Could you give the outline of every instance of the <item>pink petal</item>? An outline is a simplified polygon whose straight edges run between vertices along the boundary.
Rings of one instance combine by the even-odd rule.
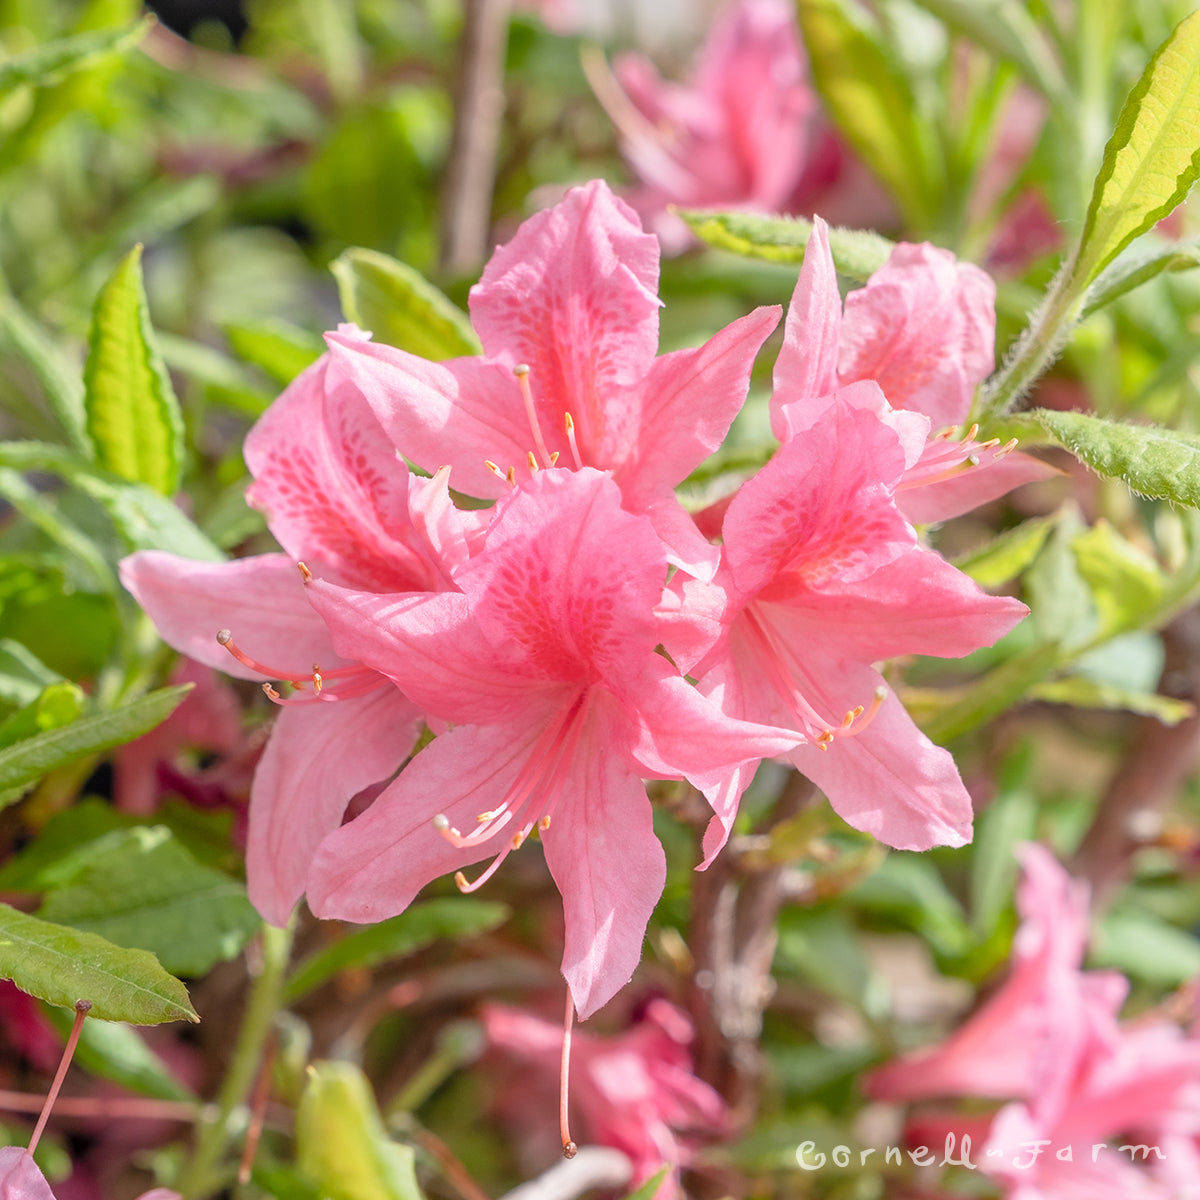
[[[645,375],[656,354],[658,339],[658,242],[652,235],[643,232],[635,213],[598,180],[569,191],[561,203],[526,220],[511,241],[497,250],[471,294],[470,313],[487,354],[510,365],[526,364],[541,423],[557,436],[566,412],[573,416],[584,463],[605,465],[600,449],[636,432],[627,426],[633,415],[619,410],[616,399]]]
[[[534,444],[517,381],[508,366],[482,358],[459,358],[438,364],[389,346],[327,333],[331,353],[329,371],[334,386],[349,385],[366,399],[393,446],[404,456],[431,473],[444,465],[452,465],[456,487],[470,495],[496,499],[510,489],[484,465],[489,459],[505,471],[511,466],[527,473],[526,456]]]
[[[684,508],[673,492],[669,492],[638,511],[649,519],[666,553],[668,562],[697,579],[710,580],[716,572],[720,558],[720,549],[702,533],[692,515]]]
[[[309,604],[299,572],[290,558],[281,554],[267,554],[225,563],[202,563],[159,551],[142,551],[123,559],[119,567],[122,582],[152,619],[165,642],[190,657],[238,678],[262,680],[286,674],[309,675],[317,662],[325,671],[348,663],[334,653],[327,628]],[[230,629],[237,645],[250,657],[270,669],[264,674],[241,665],[215,638],[220,629]]]
[[[947,520],[997,499],[1023,484],[1047,479],[1062,474],[1056,467],[1023,453],[1010,453],[996,460],[989,457],[989,452],[984,450],[978,466],[937,482],[909,488],[902,484],[897,494],[898,505],[909,521],[915,524],[928,524]]]
[[[515,826],[473,848],[457,848],[433,826],[434,818],[440,814],[465,834],[476,828],[478,815],[496,808],[516,779],[551,716],[544,710],[539,721],[529,713],[524,721],[486,726],[460,726],[440,735],[415,758],[363,814],[329,834],[319,846],[308,875],[307,888],[310,908],[319,916],[365,923],[375,922],[402,911],[428,882],[504,850]]]
[[[916,547],[865,578],[846,585],[836,580],[819,591],[795,592],[784,604],[761,605],[772,625],[789,645],[799,647],[816,640],[827,655],[871,663],[911,653],[950,658],[964,656],[983,646],[991,646],[1028,614],[1028,607],[1014,598],[989,596],[970,578],[930,550]]]
[[[575,471],[543,470],[499,506],[487,533],[486,550],[458,573],[457,583],[471,599],[473,613],[485,635],[495,646],[519,646],[522,665],[511,669],[549,680],[583,679],[596,672],[614,681],[651,654],[659,636],[653,610],[659,601],[666,572],[666,557],[649,521],[623,510],[619,489],[609,476],[590,469]]]
[[[828,407],[838,386],[837,371],[842,305],[825,222],[816,216],[785,323],[784,341],[774,368],[771,408],[772,432],[782,441],[794,433],[811,427]],[[781,408],[786,405],[791,411],[791,429],[786,430],[781,420]]]
[[[352,591],[315,579],[307,587],[313,606],[327,624],[336,646],[388,677],[426,713],[451,722],[491,721],[510,715],[528,693],[529,674],[517,675],[511,660],[484,638],[471,613],[470,601],[460,593],[412,593],[388,596]]]
[[[783,445],[775,458],[743,485],[729,507],[724,524],[725,558],[739,593],[748,597],[771,585],[773,592],[817,589],[835,579],[847,582],[863,579],[914,545],[915,533],[896,509],[891,493],[904,467],[903,449],[895,433],[872,412],[839,404],[819,426]]]
[[[7,1146],[0,1149],[0,1200],[55,1200],[49,1184],[31,1156],[21,1147]]]
[[[599,445],[595,465],[613,468],[627,503],[633,508],[682,482],[701,462],[720,447],[747,394],[753,362],[763,343],[778,323],[780,309],[765,306],[726,326],[699,348],[676,351],[656,358],[635,392],[640,424],[634,438],[607,436]]]
[[[803,745],[788,755],[793,764],[821,788],[844,821],[897,849],[924,850],[936,845],[960,846],[971,840],[973,808],[952,756],[921,733],[895,696],[889,694],[869,725],[854,736],[838,737],[826,752],[813,745]],[[809,699],[835,715],[861,703],[867,707],[882,678],[871,668],[849,663],[823,663],[814,656],[804,690]]]
[[[969,412],[975,388],[994,367],[995,285],[987,274],[970,264],[956,262],[952,254],[927,244],[900,244],[864,288],[851,292],[846,300],[839,359],[839,373],[842,383],[868,378],[877,381],[894,407],[919,410],[930,418],[935,429],[961,423]]]
[[[243,453],[256,481],[246,494],[249,501],[267,514],[272,532],[288,553],[344,583],[380,591],[422,590],[429,585],[429,574],[421,557],[413,550],[408,509],[408,470],[387,442],[376,418],[354,387],[327,371],[328,355],[302,372],[248,434]]]
[[[247,871],[250,900],[269,923],[284,926],[304,890],[308,868],[321,841],[340,824],[348,802],[358,792],[391,776],[410,752],[420,726],[421,714],[400,692],[386,684],[369,694],[345,700],[284,707],[278,717],[252,783],[247,850]]]
[[[652,810],[641,781],[611,749],[614,735],[605,706],[595,704],[586,720],[551,828],[543,836],[546,860],[563,897],[565,925],[563,968],[580,1019],[587,1019],[629,981],[640,959],[642,942],[648,921],[662,893],[666,875],[665,855],[654,833]]]

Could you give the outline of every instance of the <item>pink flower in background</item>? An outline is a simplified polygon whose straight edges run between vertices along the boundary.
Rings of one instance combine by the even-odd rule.
[[[236,693],[211,670],[191,659],[183,659],[176,665],[168,681],[172,685],[192,683],[193,689],[167,720],[145,735],[118,748],[114,757],[114,794],[118,806],[129,813],[148,814],[154,812],[163,793],[163,767],[170,768],[185,750],[199,750],[220,755],[232,754],[242,740],[241,709]]]
[[[630,1158],[634,1171],[631,1187],[636,1188],[668,1164],[673,1169],[656,1193],[656,1200],[678,1195],[678,1167],[688,1165],[696,1137],[720,1135],[726,1130],[728,1113],[723,1100],[713,1089],[693,1075],[690,1048],[694,1033],[688,1016],[664,999],[655,999],[647,1006],[643,1019],[626,1032],[615,1036],[598,1036],[578,1031],[574,1036],[570,1094],[590,1141],[620,1150]],[[485,1005],[481,1014],[489,1045],[520,1062],[528,1063],[550,1090],[557,1086],[563,1028],[526,1012],[498,1005]]]
[[[875,383],[852,384],[818,424],[783,445],[776,457],[742,486],[724,514],[722,566],[714,584],[684,583],[674,589],[679,608],[664,613],[665,644],[685,671],[732,717],[795,729],[804,740],[787,757],[819,786],[845,821],[900,849],[924,849],[935,844],[961,845],[971,837],[972,806],[951,755],[921,734],[872,664],[902,654],[963,655],[1004,635],[1028,610],[1013,598],[990,597],[933,551],[923,548],[896,503],[895,491],[908,462],[921,445],[926,424],[918,415],[890,413]],[[722,846],[754,769],[750,765],[731,772],[713,801],[716,814],[703,845],[708,861]]]
[[[330,335],[332,377],[361,391],[398,451],[428,471],[450,463],[457,488],[476,497],[497,498],[508,493],[507,472],[518,482],[540,468],[594,467],[612,472],[628,511],[648,515],[674,562],[694,573],[711,575],[719,552],[700,534],[673,491],[720,444],[745,399],[754,357],[779,320],[778,308],[761,308],[721,330],[702,346],[657,356],[659,251],[656,238],[643,232],[635,214],[599,180],[571,191],[559,204],[528,219],[509,243],[498,249],[471,294],[471,315],[486,355],[433,363],[394,348],[341,335]]]
[[[1109,972],[1082,973],[1080,969],[1088,937],[1088,894],[1086,885],[1073,880],[1043,846],[1029,843],[1017,852],[1023,869],[1016,900],[1021,923],[1014,939],[1009,974],[1003,985],[949,1037],[937,1046],[910,1053],[869,1074],[864,1085],[872,1098],[899,1101],[968,1095],[1024,1100],[1068,1084],[1071,1071],[1051,1089],[1052,1068],[1065,1062],[1063,1053],[1085,1033],[1088,1013],[1115,1013],[1124,999],[1125,980]]]
[[[495,861],[466,891],[481,884],[536,828],[564,902],[566,933],[563,968],[581,1018],[592,1014],[628,981],[640,958],[642,937],[665,880],[665,856],[655,834],[643,778],[689,778],[704,790],[740,763],[787,750],[796,737],[724,716],[655,652],[660,636],[654,613],[666,573],[666,559],[650,521],[623,511],[618,486],[600,471],[542,470],[498,506],[482,551],[456,572],[460,592],[420,596],[386,596],[348,590],[315,579],[308,587],[341,652],[384,673],[429,713],[454,725],[420,753],[363,815],[325,837],[309,877],[309,902],[317,914],[365,923],[401,912],[427,882],[489,856]]]
[[[773,432],[784,442],[812,428],[837,402],[839,390],[854,382],[875,381],[892,407],[928,416],[932,433],[960,425],[969,417],[976,388],[994,367],[995,285],[985,272],[930,244],[900,244],[864,287],[849,292],[843,309],[825,223],[816,219],[786,321],[784,343],[775,367],[771,412]],[[934,435],[900,484],[898,502],[908,519],[923,523],[955,516],[1003,494],[1022,483],[1054,474],[1053,469],[1030,457],[970,440],[949,441]]]
[[[791,213],[832,212],[841,222],[869,226],[890,220],[894,211],[880,186],[850,154],[820,114],[817,96],[811,87],[793,7],[787,0],[734,0],[713,23],[690,79],[680,84],[662,79],[652,62],[641,54],[625,53],[616,57],[611,74],[598,59],[585,60],[593,89],[616,126],[623,155],[639,182],[628,198],[671,255],[686,249],[695,240],[685,223],[669,211],[668,206]]]
[[[49,1184],[29,1153],[23,1148],[8,1146],[0,1149],[0,1200],[56,1200]],[[165,1188],[155,1188],[138,1196],[138,1200],[182,1200],[178,1192]]]
[[[422,711],[381,675],[336,654],[322,620],[310,607],[296,563],[300,559],[345,584],[388,592],[451,589],[453,567],[467,559],[487,514],[460,513],[450,502],[445,472],[430,480],[412,478],[385,441],[372,416],[353,390],[332,386],[324,358],[299,376],[250,433],[244,453],[256,480],[249,497],[267,512],[270,527],[287,552],[222,563],[196,562],[153,550],[136,554],[121,563],[121,579],[151,616],[165,641],[192,658],[240,678],[287,680],[303,690],[285,699],[253,781],[247,854],[250,897],[267,920],[284,925],[304,888],[309,863],[322,837],[339,824],[353,795],[391,775],[411,750],[422,720]],[[239,659],[215,637],[219,630],[230,630]]]

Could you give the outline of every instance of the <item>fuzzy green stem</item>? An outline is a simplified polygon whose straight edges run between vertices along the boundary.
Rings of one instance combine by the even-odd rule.
[[[1007,413],[1057,357],[1079,320],[1086,302],[1088,273],[1082,270],[1076,250],[1055,276],[1046,295],[1002,367],[985,386],[977,418],[986,430],[987,423]]]
[[[225,1179],[219,1165],[232,1137],[231,1120],[236,1109],[244,1105],[252,1087],[275,1016],[281,1006],[284,981],[293,939],[293,930],[264,925],[262,936],[262,967],[253,984],[229,1068],[216,1099],[216,1112],[213,1119],[200,1127],[192,1156],[181,1173],[177,1188],[187,1200],[198,1200],[215,1192]]]

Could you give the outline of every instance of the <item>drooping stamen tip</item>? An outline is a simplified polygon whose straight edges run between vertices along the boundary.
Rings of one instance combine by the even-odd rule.
[[[313,577],[312,573],[303,561],[298,561],[296,565],[301,575],[304,582],[307,583],[311,581]]]
[[[466,894],[469,890],[470,886],[464,873],[460,870],[455,873],[454,878],[455,885],[462,893]]]
[[[216,641],[222,646],[226,646],[232,639],[232,631],[226,628],[218,631],[216,635]]]
[[[563,1155],[564,1159],[573,1159],[578,1152],[578,1148],[574,1140],[563,1143]]]
[[[541,819],[538,823],[538,828],[543,832],[547,831],[551,825],[551,815],[547,814],[541,818]]]
[[[75,1002],[74,1007],[77,1014],[87,1015],[93,1007],[93,1002],[86,999],[80,999]]]

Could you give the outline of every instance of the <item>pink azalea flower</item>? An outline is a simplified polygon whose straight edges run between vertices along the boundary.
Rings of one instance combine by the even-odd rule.
[[[679,1009],[662,998],[649,1003],[643,1019],[622,1035],[606,1037],[579,1032],[574,1035],[570,1094],[591,1141],[625,1152],[633,1166],[632,1188],[639,1186],[667,1165],[673,1169],[656,1192],[654,1200],[667,1200],[679,1194],[678,1169],[690,1162],[694,1135],[723,1133],[729,1117],[724,1101],[711,1087],[695,1077],[689,1047],[694,1035],[690,1019]],[[552,1087],[558,1084],[562,1028],[525,1012],[499,1005],[485,1005],[481,1014],[489,1045],[528,1063]]]
[[[925,414],[935,432],[961,425],[970,413],[975,389],[994,367],[995,285],[986,273],[929,244],[900,244],[864,287],[848,293],[843,311],[825,223],[817,218],[785,324],[784,344],[775,368],[771,415],[774,434],[785,441],[814,426],[837,401],[840,388],[868,379],[878,384],[892,408]],[[1056,473],[1044,463],[993,443],[978,443],[970,433],[962,442],[932,436],[918,461],[910,465],[901,484],[900,506],[910,521],[925,523],[959,515],[1024,483]]]
[[[988,1096],[1003,1099],[1026,1099],[1058,1090],[1068,1079],[1051,1088],[1052,1068],[1067,1061],[1061,1051],[1077,1044],[1088,1028],[1087,1014],[1114,1014],[1124,999],[1125,981],[1108,971],[1082,975],[1080,968],[1087,941],[1089,904],[1087,886],[1072,879],[1043,846],[1029,843],[1018,851],[1023,873],[1016,899],[1021,923],[1014,940],[1009,974],[1003,985],[962,1025],[940,1045],[910,1053],[871,1073],[864,1082],[868,1094],[877,1099],[909,1101],[956,1095]]]
[[[778,308],[762,308],[728,326],[700,347],[657,357],[659,244],[600,180],[570,191],[561,203],[528,219],[509,243],[497,250],[471,294],[471,315],[486,355],[432,363],[392,347],[330,334],[333,377],[353,384],[364,395],[399,452],[429,471],[450,463],[458,489],[477,497],[498,498],[510,490],[504,476],[523,481],[536,469],[589,466],[613,473],[628,511],[649,516],[675,562],[695,574],[711,575],[718,556],[675,497],[674,487],[721,444],[746,395],[753,358],[778,321]]]
[[[9,1146],[0,1148],[0,1200],[56,1200],[53,1191],[32,1157],[24,1148]],[[167,1188],[155,1188],[142,1194],[137,1200],[183,1200],[179,1193]]]
[[[724,717],[654,651],[660,636],[653,610],[661,592],[667,563],[650,521],[621,510],[618,486],[600,471],[542,470],[497,507],[483,550],[456,572],[460,592],[396,597],[353,591],[315,580],[308,586],[342,653],[386,673],[427,712],[455,725],[420,753],[363,815],[330,834],[320,846],[309,880],[309,902],[318,915],[368,923],[398,913],[432,879],[494,854],[496,860],[473,885],[458,875],[464,891],[478,887],[535,828],[540,831],[547,862],[564,899],[566,935],[563,968],[581,1018],[590,1015],[628,981],[639,959],[643,934],[665,880],[665,863],[642,778],[690,778],[704,789],[744,760],[781,752],[795,742],[794,736]]]
[[[596,80],[599,96],[620,132],[622,151],[642,185],[630,198],[671,252],[677,252],[692,240],[685,224],[667,212],[667,205],[776,211],[787,208],[803,176],[811,150],[816,99],[810,87],[792,6],[784,0],[737,0],[714,22],[689,82],[680,84],[662,80],[652,62],[641,54],[623,53],[614,62],[615,81]]]
[[[805,739],[787,757],[820,786],[845,821],[900,849],[924,849],[934,844],[961,845],[971,837],[972,806],[952,757],[918,730],[871,664],[903,654],[963,655],[1007,632],[1028,610],[1014,599],[990,597],[933,551],[921,547],[896,503],[896,487],[923,438],[923,418],[889,411],[876,384],[851,384],[819,424],[785,443],[774,459],[742,486],[724,514],[722,566],[714,584],[677,584],[678,608],[664,613],[665,645],[682,667],[733,717],[792,728]],[[730,774],[714,800],[716,814],[703,845],[709,862],[728,836],[739,798],[754,770],[749,764]]]
[[[322,619],[310,607],[295,560],[302,559],[340,583],[389,592],[452,588],[452,568],[467,558],[482,526],[482,514],[459,513],[450,502],[445,472],[430,480],[412,479],[353,390],[332,386],[324,358],[300,375],[250,433],[245,456],[256,480],[248,496],[267,512],[270,526],[287,553],[262,555],[228,563],[201,563],[151,550],[123,560],[121,579],[154,620],[164,641],[192,658],[241,678],[287,680],[300,690],[283,704],[252,784],[247,863],[250,898],[267,920],[283,925],[304,889],[308,865],[321,839],[339,824],[351,797],[393,774],[412,747],[422,719],[421,711],[383,676],[335,653]],[[220,629],[233,633],[229,647],[216,642]]]

